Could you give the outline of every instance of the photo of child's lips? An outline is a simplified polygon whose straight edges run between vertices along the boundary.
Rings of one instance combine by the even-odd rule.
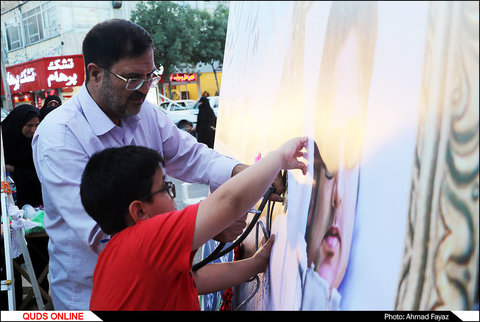
[[[328,249],[333,251],[334,250],[341,244],[341,238],[338,226],[332,225],[327,229],[323,240],[324,244],[327,248]]]

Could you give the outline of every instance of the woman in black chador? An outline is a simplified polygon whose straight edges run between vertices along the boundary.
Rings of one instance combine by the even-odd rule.
[[[16,204],[19,209],[28,204],[34,207],[38,207],[43,205],[41,185],[36,173],[33,161],[31,142],[41,117],[40,112],[36,107],[26,104],[15,107],[1,123],[1,127],[3,139],[3,145],[5,161],[5,170],[9,172],[16,186]],[[42,271],[48,263],[48,236],[40,236],[29,240],[27,245],[37,279],[39,278]],[[15,284],[15,291],[17,308],[21,305],[22,301],[23,291],[21,277],[17,270],[14,272]],[[49,283],[47,278],[44,279],[39,286],[48,293],[49,289]],[[3,311],[7,306],[6,297],[2,297],[0,303]],[[24,260],[22,256],[14,259],[18,264],[23,264]],[[2,271],[4,268],[4,254],[2,251]],[[29,301],[33,302],[34,298]]]
[[[21,209],[25,204],[29,204],[35,208],[43,204],[41,190],[41,186],[34,167],[31,144],[34,132],[40,121],[40,113],[38,109],[32,105],[24,104],[14,108],[4,120],[1,124],[2,129],[6,170],[10,172],[12,178],[16,185],[17,193],[16,195],[17,201],[16,205]]]
[[[200,98],[199,107],[199,111],[197,121],[197,125],[196,129],[198,142],[205,143],[208,147],[213,148],[214,144],[215,131],[216,123],[216,117],[213,110],[210,105],[207,97],[204,96]]]

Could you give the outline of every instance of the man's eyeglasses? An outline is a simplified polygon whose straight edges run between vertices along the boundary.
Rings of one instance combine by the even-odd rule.
[[[165,191],[167,191],[170,197],[173,199],[176,197],[176,192],[174,183],[169,181],[165,181],[165,186],[161,189],[138,199],[140,201],[144,200],[158,193]]]
[[[155,76],[145,79],[133,78],[125,78],[119,75],[105,67],[98,65],[99,66],[110,73],[114,75],[120,79],[126,82],[125,90],[129,91],[133,91],[137,90],[141,88],[145,82],[147,82],[148,90],[149,90],[158,85],[164,70],[163,66],[161,66],[151,74]]]

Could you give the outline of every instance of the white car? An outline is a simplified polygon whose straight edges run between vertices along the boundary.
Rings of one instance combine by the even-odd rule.
[[[180,128],[184,129],[187,122],[190,122],[195,125],[197,120],[198,109],[195,113],[193,109],[192,110],[194,100],[189,100],[175,101],[169,100],[159,104],[158,108],[164,113]]]
[[[197,102],[194,100],[178,100],[172,101],[174,100],[169,100],[160,103],[160,107],[161,107],[167,110],[170,110],[170,106],[175,105],[173,104],[179,105],[185,107],[190,107]]]
[[[196,125],[199,110],[198,105],[199,101],[188,100],[176,101],[169,100],[164,102],[160,103],[159,108],[162,112],[166,114],[180,129],[185,129],[186,123],[191,122],[195,127]],[[208,98],[211,106],[216,116],[217,116],[218,108],[219,96],[210,96]]]

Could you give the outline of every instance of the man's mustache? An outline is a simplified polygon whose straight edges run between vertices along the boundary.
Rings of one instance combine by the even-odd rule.
[[[143,94],[143,93],[139,91],[135,91],[130,97],[131,99],[136,100],[142,99],[146,98],[146,94]]]

